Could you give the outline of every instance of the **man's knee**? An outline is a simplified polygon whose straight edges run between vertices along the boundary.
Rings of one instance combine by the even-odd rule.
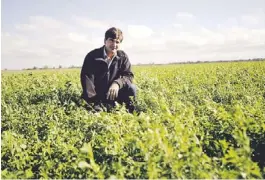
[[[133,84],[131,84],[121,89],[120,90],[118,94],[118,98],[119,100],[123,100],[127,99],[131,96],[133,96],[135,99],[136,95],[136,86]]]
[[[128,86],[128,90],[129,96],[136,96],[137,88],[135,84],[131,84]]]

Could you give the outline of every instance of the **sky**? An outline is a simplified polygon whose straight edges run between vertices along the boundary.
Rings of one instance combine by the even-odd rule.
[[[124,40],[121,45],[121,49],[127,53],[132,64],[162,63],[193,61],[206,61],[225,60],[248,59],[265,57],[265,0],[167,0],[137,0],[131,1],[119,0],[15,0],[1,0],[1,69],[18,69],[47,66],[52,68],[60,65],[64,67],[77,66],[81,67],[87,53],[104,45],[104,35],[106,30],[111,27],[117,27],[121,29],[124,35]]]

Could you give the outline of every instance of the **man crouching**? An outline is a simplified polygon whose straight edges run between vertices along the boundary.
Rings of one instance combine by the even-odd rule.
[[[81,82],[83,91],[82,93],[82,97],[88,104],[92,104],[96,111],[101,111],[104,105],[108,109],[110,107],[114,107],[116,101],[121,104],[125,102],[127,110],[131,113],[135,110],[133,101],[135,101],[136,93],[136,86],[132,82],[134,75],[131,69],[131,64],[129,60],[128,55],[123,51],[118,49],[123,40],[123,35],[121,30],[117,28],[113,27],[105,32],[104,46],[93,50],[88,53],[85,58],[81,71]]]

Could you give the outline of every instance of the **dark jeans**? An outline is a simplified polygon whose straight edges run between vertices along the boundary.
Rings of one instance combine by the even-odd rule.
[[[115,101],[106,99],[106,95],[103,97],[96,96],[96,97],[89,99],[87,99],[83,97],[84,101],[85,99],[87,103],[101,104],[114,107],[115,105],[114,101],[115,102],[116,101],[120,104],[125,104],[127,109],[130,111],[128,112],[133,112],[135,109],[134,103],[133,103],[136,99],[136,86],[133,84],[131,84],[127,86],[122,88],[119,90],[117,99]]]
[[[126,107],[129,111],[129,112],[133,112],[133,110],[135,110],[134,102],[136,99],[136,86],[134,84],[130,84],[130,85],[126,87],[119,90],[118,95],[117,102],[121,104],[124,103],[125,103]]]

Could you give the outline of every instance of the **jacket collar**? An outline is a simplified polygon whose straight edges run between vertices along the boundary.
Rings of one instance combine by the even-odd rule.
[[[103,59],[106,59],[107,56],[105,48],[105,45],[104,45],[100,48],[100,52],[101,54]],[[118,51],[117,52],[113,60],[119,60],[121,58]]]

